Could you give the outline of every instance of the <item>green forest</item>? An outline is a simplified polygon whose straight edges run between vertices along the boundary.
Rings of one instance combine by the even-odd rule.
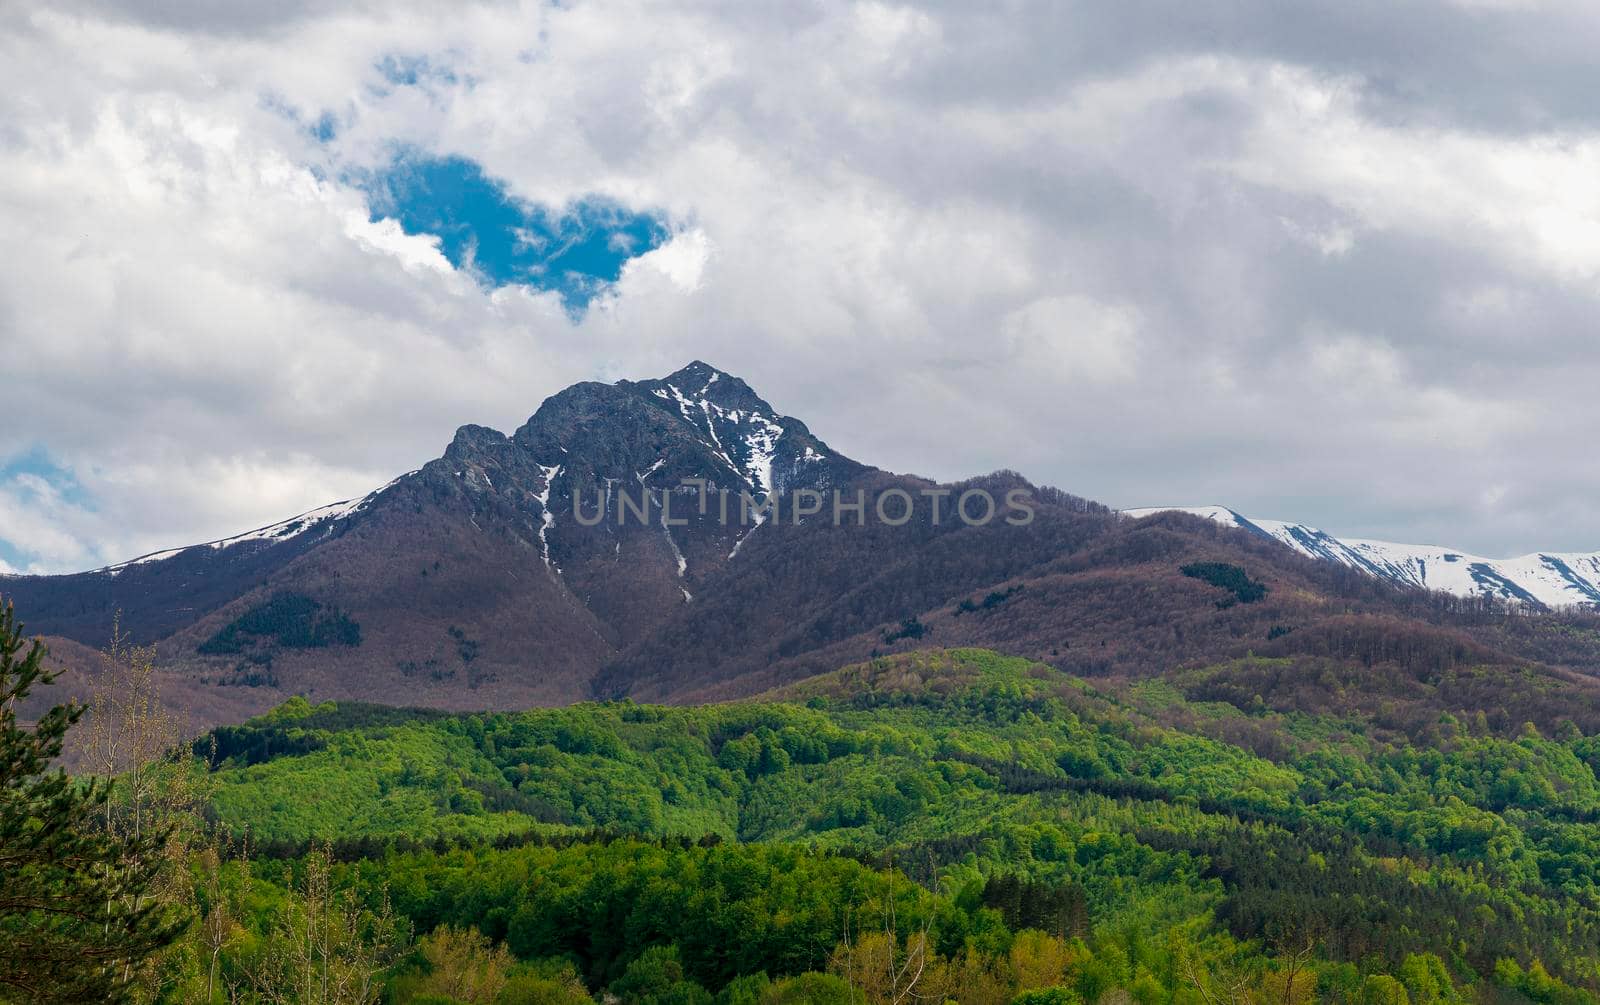
[[[113,722],[143,755],[65,780],[39,760],[7,755],[1,847],[36,851],[0,859],[0,1001],[523,1003],[1070,1003],[1074,1005],[1431,1005],[1464,1001],[1572,1005],[1600,1000],[1600,739],[1561,717],[1512,725],[1506,707],[1472,709],[1444,679],[1418,685],[1402,715],[1363,712],[1326,694],[1362,681],[1330,678],[1303,709],[1268,685],[1291,664],[1257,657],[1143,681],[1088,680],[984,650],[923,650],[859,664],[752,700],[688,708],[614,702],[474,715],[292,699],[265,716],[181,743],[149,709],[151,652],[111,652],[129,699],[82,722],[3,723],[6,747],[50,755],[50,737],[87,729],[108,742]],[[91,945],[80,991],[43,991],[26,942],[57,953]],[[19,636],[7,643],[6,688],[27,687],[27,651]],[[55,817],[83,869],[40,852]],[[76,891],[82,917],[51,914],[50,889]]]

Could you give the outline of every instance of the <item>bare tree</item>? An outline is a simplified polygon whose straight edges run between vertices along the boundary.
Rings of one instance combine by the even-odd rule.
[[[410,929],[394,915],[386,889],[376,910],[364,910],[350,890],[335,890],[332,881],[332,858],[328,847],[319,844],[307,854],[298,900],[281,914],[264,951],[249,974],[250,983],[262,1001],[279,1005],[370,1005],[378,999],[382,989],[381,975],[406,951]]]
[[[426,991],[473,1005],[490,1005],[505,987],[513,960],[504,944],[495,944],[475,928],[457,928],[446,924],[421,940],[419,948],[429,965],[430,973],[423,986]]]
[[[1296,992],[1297,979],[1306,971],[1313,958],[1317,941],[1314,932],[1309,928],[1297,926],[1274,941],[1279,958],[1283,963],[1281,1005],[1300,1005]]]
[[[1192,950],[1186,950],[1181,954],[1180,969],[1186,981],[1197,991],[1205,1005],[1247,1005],[1250,999],[1249,991],[1250,979],[1247,974],[1234,974],[1222,979],[1215,979],[1199,961]]]
[[[248,838],[235,842],[230,835],[224,833],[195,857],[200,876],[196,889],[200,916],[199,941],[205,955],[206,979],[205,1003],[214,1001],[222,954],[244,934],[243,919],[251,885],[249,861],[250,850]],[[237,877],[230,882],[225,861],[231,856],[237,864]]]
[[[924,995],[923,983],[932,963],[929,934],[932,919],[929,915],[918,928],[902,939],[898,926],[898,915],[895,897],[895,875],[892,867],[887,875],[889,883],[883,904],[881,929],[851,940],[847,910],[844,942],[834,952],[833,969],[842,974],[852,990],[859,988],[868,999],[878,1005],[898,1005],[927,998],[942,1000],[943,994]]]
[[[120,630],[120,617],[113,625],[112,641],[101,654],[102,670],[91,697],[83,756],[86,771],[112,782],[111,795],[102,808],[102,827],[126,849],[121,861],[106,868],[128,874],[153,869],[154,881],[120,908],[134,913],[145,909],[152,900],[188,912],[194,908],[194,887],[188,871],[190,854],[203,838],[201,810],[209,800],[211,781],[207,772],[193,761],[186,746],[187,728],[183,718],[169,710],[163,702],[154,646],[133,646]],[[125,960],[124,978],[137,986],[144,997],[157,997],[159,990],[160,957],[139,966]]]

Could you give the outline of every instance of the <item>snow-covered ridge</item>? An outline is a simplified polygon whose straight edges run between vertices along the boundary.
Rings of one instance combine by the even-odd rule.
[[[128,567],[169,559],[189,550],[202,547],[219,550],[251,542],[277,543],[314,529],[321,528],[324,535],[331,532],[338,521],[364,510],[383,492],[398,482],[399,478],[362,497],[334,503],[313,509],[281,521],[240,534],[204,543],[155,552],[97,570],[115,576]]]
[[[1489,595],[1545,607],[1600,606],[1600,553],[1539,553],[1506,559],[1489,559],[1449,548],[1359,539],[1341,539],[1304,524],[1245,517],[1225,506],[1144,508],[1123,511],[1128,517],[1143,518],[1162,512],[1184,512],[1275,540],[1310,558],[1336,562],[1394,582],[1465,596]]]

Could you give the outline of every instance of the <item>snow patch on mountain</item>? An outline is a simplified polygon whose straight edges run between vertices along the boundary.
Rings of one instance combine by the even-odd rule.
[[[544,487],[534,496],[541,506],[541,524],[538,530],[538,535],[545,565],[559,574],[561,569],[554,565],[551,559],[548,532],[554,525],[555,519],[549,508],[550,495],[556,478],[560,475],[563,466],[559,464],[551,466],[539,465],[544,478]]]
[[[677,577],[683,578],[687,570],[687,560],[671,534],[671,525],[669,521],[670,504],[667,491],[663,491],[660,509],[660,525],[670,550],[676,561]]]
[[[1492,596],[1542,607],[1600,606],[1600,553],[1538,553],[1506,559],[1491,559],[1440,546],[1404,544],[1366,539],[1340,538],[1304,524],[1246,517],[1221,505],[1197,507],[1162,507],[1125,510],[1123,514],[1137,519],[1163,512],[1184,512],[1277,541],[1310,558],[1335,562],[1396,583],[1464,596]]]
[[[755,488],[767,495],[777,491],[773,476],[773,463],[778,438],[784,433],[782,427],[762,416],[751,416],[756,428],[747,434],[744,439],[749,460],[746,466],[747,475]]]
[[[766,510],[758,510],[755,514],[755,521],[753,525],[737,538],[726,558],[730,559],[735,558],[745,542],[762,524],[765,520]]]
[[[783,474],[775,471],[780,441],[788,431],[780,417],[745,388],[743,393],[725,386],[713,394],[713,388],[727,375],[706,364],[696,362],[650,390],[653,396],[676,410],[679,415],[704,435],[705,446],[759,497],[782,491]],[[801,459],[809,461],[825,459],[824,455],[806,447]],[[694,391],[695,384],[673,378],[691,378],[701,386]]]

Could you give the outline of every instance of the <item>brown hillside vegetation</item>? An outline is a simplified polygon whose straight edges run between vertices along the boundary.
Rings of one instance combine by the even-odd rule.
[[[1499,601],[1430,595],[1297,554],[1279,543],[1177,512],[1136,520],[1008,471],[949,485],[875,469],[841,456],[798,421],[778,414],[739,380],[697,362],[660,381],[578,384],[552,397],[514,434],[463,426],[441,456],[324,522],[285,523],[283,531],[113,570],[58,577],[7,577],[0,585],[35,631],[57,638],[62,660],[105,643],[118,610],[133,642],[158,644],[162,664],[200,724],[225,721],[296,695],[466,710],[562,704],[596,697],[685,702],[745,696],[879,655],[936,647],[990,647],[1093,678],[1141,679],[1269,656],[1305,667],[1391,668],[1418,686],[1473,689],[1466,672],[1547,674],[1552,681],[1600,675],[1600,613],[1526,613]],[[825,509],[798,521],[791,510],[758,526],[739,523],[738,495],[771,491],[861,501],[867,515],[894,492],[918,501],[903,526]],[[1032,522],[967,524],[956,507],[967,491],[1031,499]],[[727,522],[684,479],[703,479],[709,499],[736,499]],[[1531,715],[1503,702],[1505,722]],[[1274,680],[1262,700],[1291,684]]]

